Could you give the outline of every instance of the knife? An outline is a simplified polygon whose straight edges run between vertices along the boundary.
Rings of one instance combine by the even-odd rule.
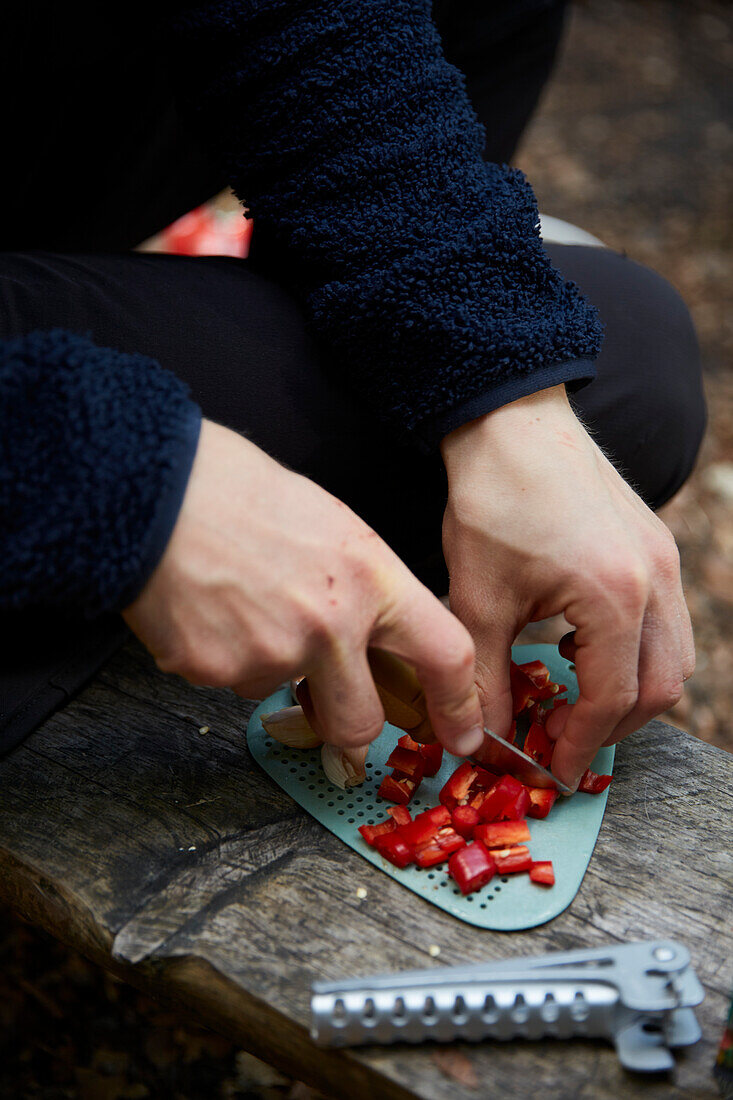
[[[389,652],[376,648],[369,648],[368,655],[370,669],[388,722],[406,731],[415,740],[421,743],[433,743],[436,739],[428,716],[426,700],[414,669]],[[571,794],[572,790],[531,757],[484,726],[485,742],[480,751],[481,759],[474,762],[497,774],[510,774],[528,786],[555,789],[564,794]],[[314,726],[314,712],[306,679],[302,679],[296,689],[297,698],[310,724]]]

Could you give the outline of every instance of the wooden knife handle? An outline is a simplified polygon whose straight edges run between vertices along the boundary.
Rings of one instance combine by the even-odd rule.
[[[427,712],[426,702],[421,686],[413,669],[393,654],[377,648],[369,648],[368,659],[373,678],[388,722],[406,731],[418,742],[428,744],[436,740]],[[306,677],[297,685],[296,692],[298,700],[310,724],[314,727],[314,712]]]

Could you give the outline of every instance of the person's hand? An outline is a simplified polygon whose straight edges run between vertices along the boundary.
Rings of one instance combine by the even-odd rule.
[[[482,743],[481,711],[474,680],[474,647],[467,629],[411,573],[381,539],[342,503],[312,482],[282,467],[251,443],[227,429],[204,420],[199,445],[180,513],[163,557],[139,597],[123,612],[127,623],[149,649],[162,670],[178,673],[196,684],[230,687],[245,697],[263,698],[290,677],[307,674],[318,732],[326,741],[346,747],[367,744],[379,734],[385,717],[367,663],[367,646],[385,648],[413,665],[423,687],[433,728],[440,742],[459,755],[468,755]]]
[[[561,649],[575,661],[580,691],[578,702],[548,717],[547,730],[556,743],[552,767],[556,776],[574,788],[600,746],[618,741],[676,703],[694,667],[694,641],[681,584],[678,553],[672,535],[624,481],[579,423],[561,385],[519,400],[453,431],[443,440],[442,451],[450,486],[444,522],[444,550],[451,577],[450,607],[470,631],[476,644],[478,684],[487,727],[506,736],[512,719],[509,677],[510,646],[526,623],[563,613],[576,632]]]

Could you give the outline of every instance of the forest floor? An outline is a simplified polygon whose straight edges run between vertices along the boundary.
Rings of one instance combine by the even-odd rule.
[[[587,0],[576,5],[556,75],[516,158],[534,185],[542,211],[572,221],[669,278],[690,306],[701,340],[710,425],[695,474],[663,513],[680,546],[687,596],[695,628],[698,667],[683,700],[667,718],[705,740],[733,752],[733,292],[733,11],[727,2],[693,0]],[[0,1100],[307,1100],[315,1095],[302,1084],[286,1080],[224,1039],[200,1029],[114,979],[42,933],[0,911]]]

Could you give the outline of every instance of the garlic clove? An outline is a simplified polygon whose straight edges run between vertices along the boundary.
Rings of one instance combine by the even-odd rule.
[[[302,708],[298,706],[293,706],[261,717],[262,726],[271,738],[282,744],[292,748],[306,749],[315,747],[321,744],[321,740],[308,723]]]
[[[293,704],[298,705],[299,701],[297,695],[297,686],[304,677],[302,676],[298,676],[290,680],[290,690]]]
[[[368,752],[368,746],[346,749],[342,747],[324,743],[321,750],[321,758],[324,771],[331,783],[342,789],[347,789],[362,784],[366,777],[365,764]]]

